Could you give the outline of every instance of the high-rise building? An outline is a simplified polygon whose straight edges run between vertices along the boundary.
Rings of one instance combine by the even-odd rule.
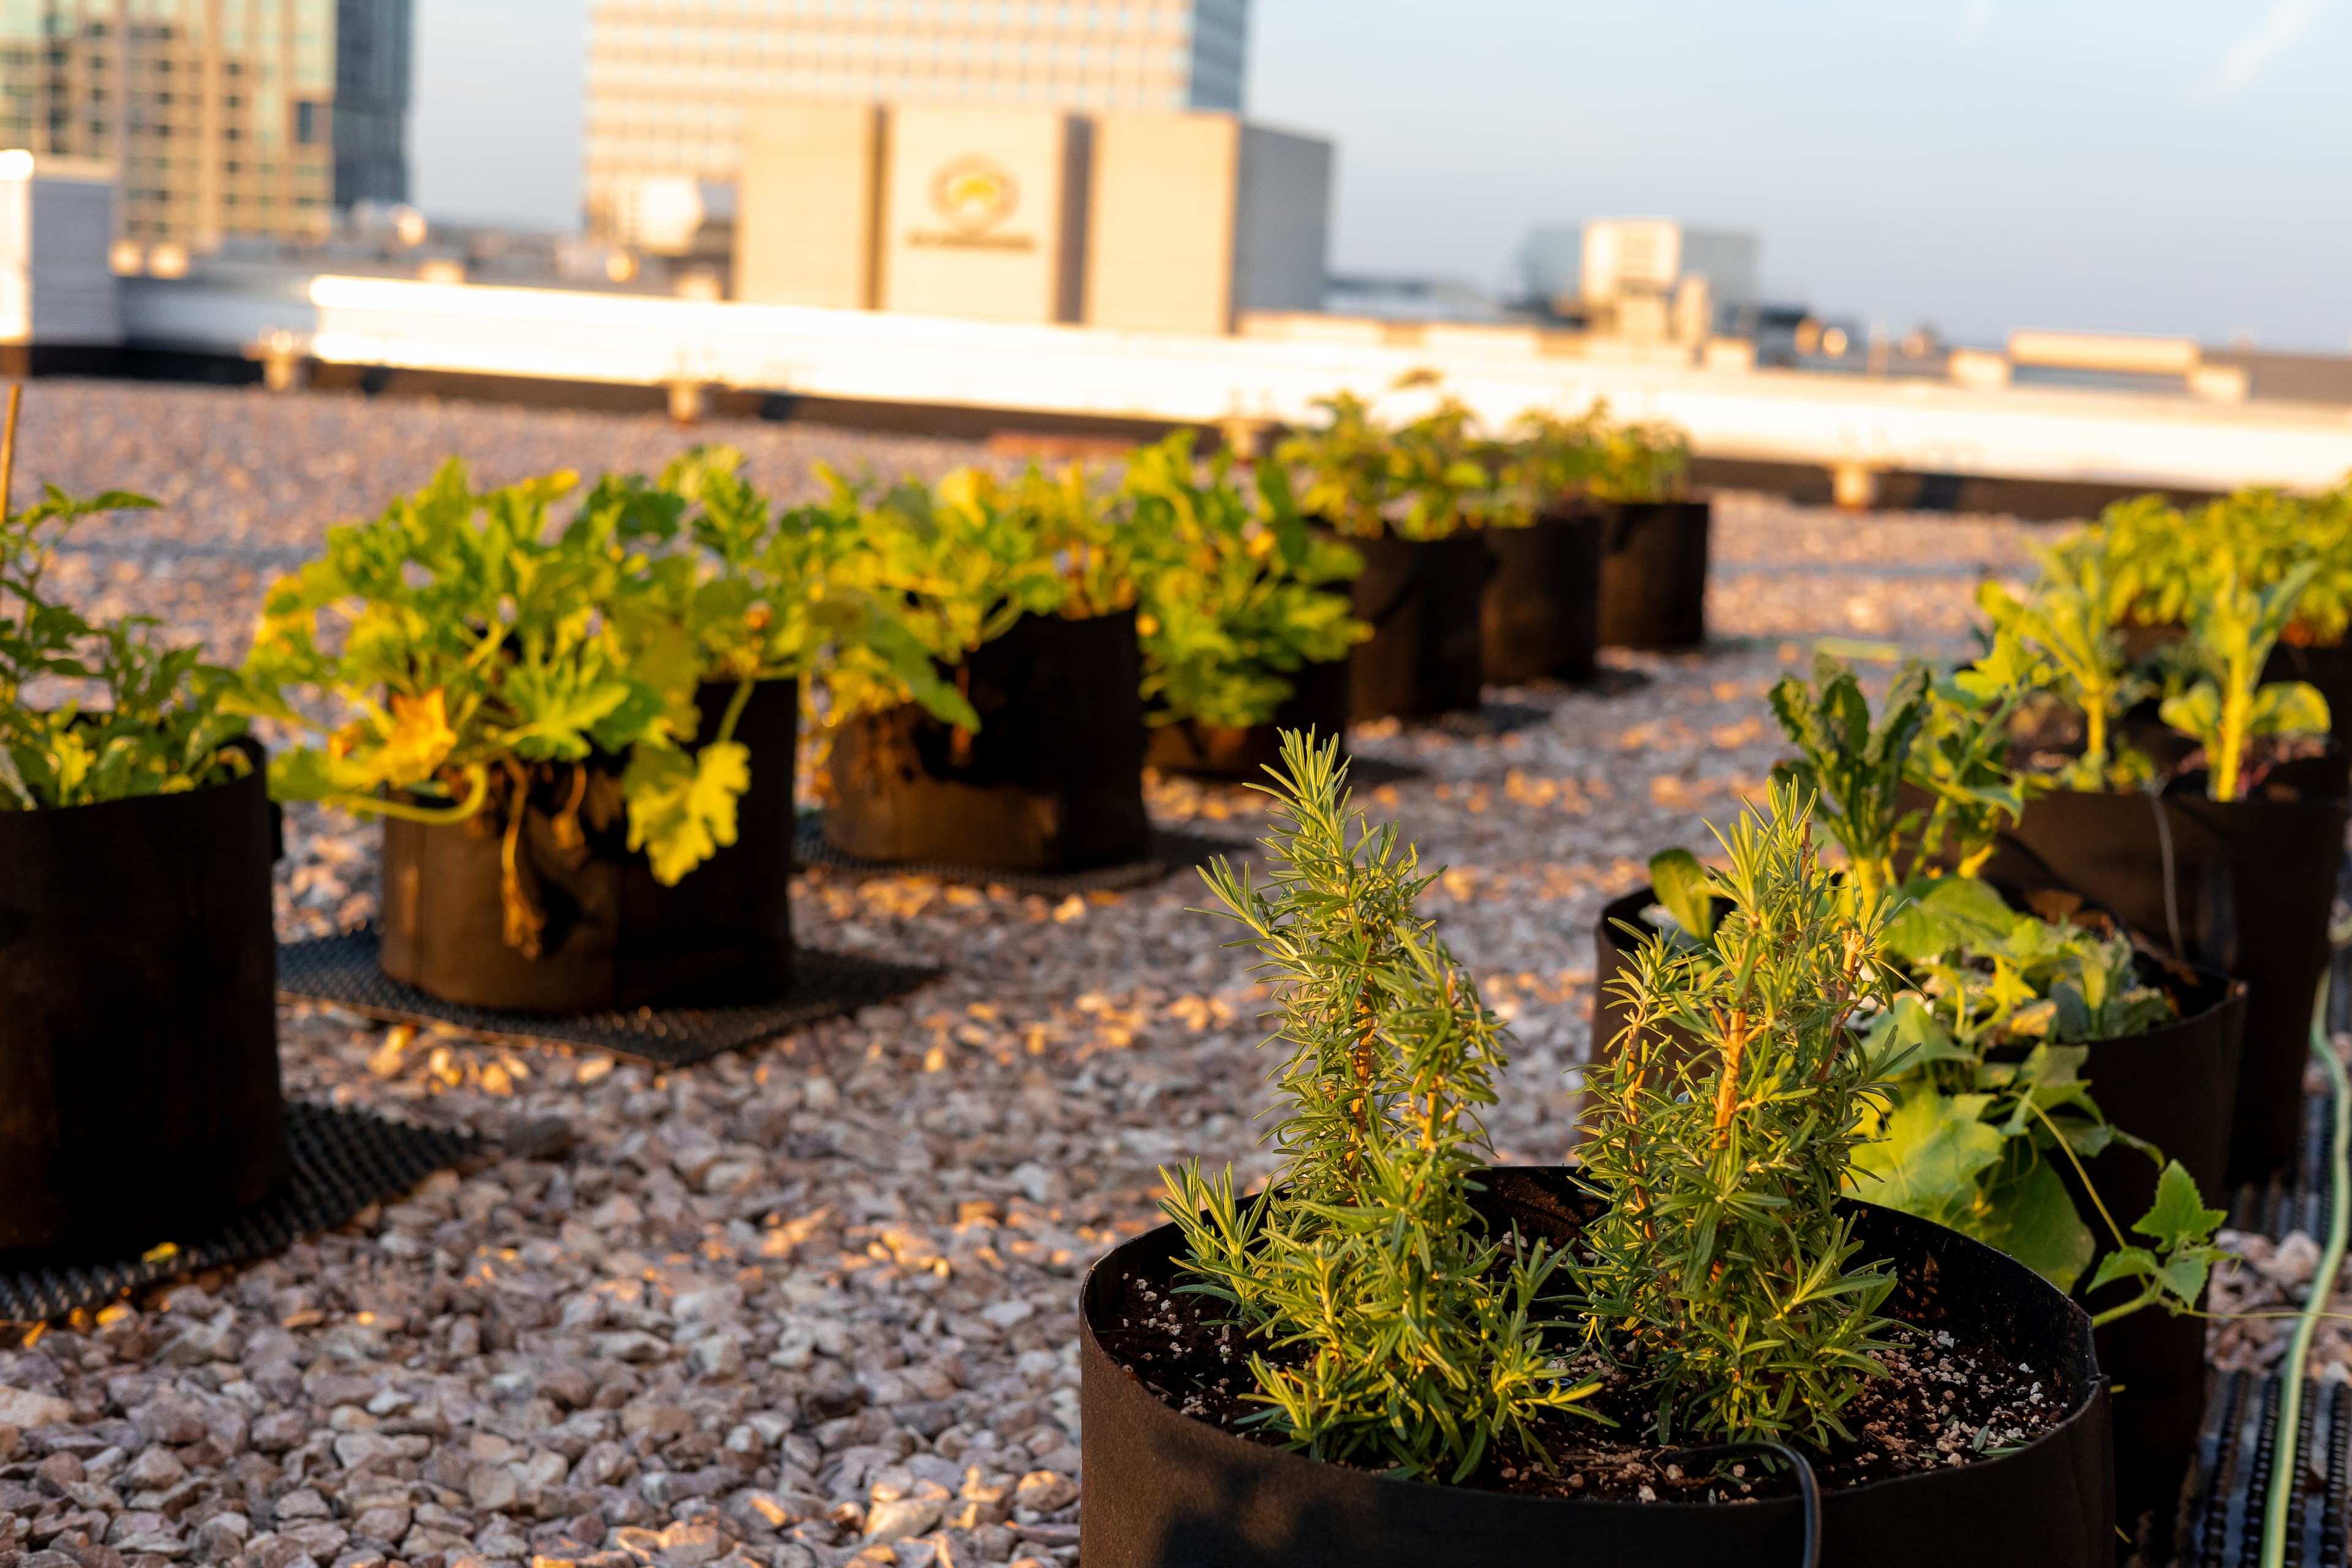
[[[333,208],[361,200],[395,202],[406,199],[405,120],[409,99],[411,0],[0,0],[0,145],[110,162],[122,179],[118,223],[124,238],[206,250],[228,236],[315,237],[330,227]]]
[[[1047,4],[1035,0],[593,0],[584,146],[586,206],[592,228],[611,233],[626,184],[647,174],[731,183],[740,169],[747,110],[761,101],[789,99],[1103,110],[1241,110],[1248,0],[1108,0]]]

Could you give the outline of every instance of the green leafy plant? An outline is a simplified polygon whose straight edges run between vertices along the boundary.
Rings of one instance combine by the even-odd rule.
[[[1703,942],[1713,938],[1717,921],[1713,882],[1701,862],[1688,850],[1675,847],[1651,856],[1648,865],[1654,894],[1681,931],[1693,941]]]
[[[2009,690],[2022,693],[2044,689],[2083,715],[2086,731],[2083,752],[2054,777],[2061,788],[2095,791],[2134,786],[2145,777],[2149,765],[2145,758],[2120,746],[2116,737],[2125,711],[2148,689],[2132,668],[2115,617],[2118,595],[2105,537],[2084,531],[2039,551],[2040,579],[2022,601],[1990,580],[1979,586],[1978,601],[1991,621],[1997,646],[2016,648],[2005,671]]]
[[[1511,1250],[1486,1232],[1467,1202],[1477,1168],[1490,1158],[1475,1111],[1492,1101],[1505,1036],[1465,973],[1413,906],[1432,878],[1390,826],[1373,832],[1349,812],[1335,740],[1319,745],[1286,731],[1281,773],[1265,791],[1278,803],[1269,880],[1261,887],[1221,860],[1205,876],[1223,910],[1245,927],[1278,994],[1286,1059],[1276,1080],[1285,1112],[1273,1138],[1284,1159],[1274,1184],[1247,1202],[1235,1197],[1230,1172],[1213,1181],[1192,1167],[1163,1174],[1172,1194],[1165,1207],[1183,1234],[1184,1290],[1221,1304],[1247,1338],[1258,1426],[1316,1458],[1379,1465],[1402,1476],[1462,1479],[1498,1447],[1541,1453],[1534,1424],[1542,1416],[1576,1412],[1594,1385],[1574,1383],[1540,1342],[1547,1285],[1562,1259],[1538,1241]]]
[[[1387,530],[1387,510],[1393,491],[1391,437],[1386,428],[1374,417],[1370,405],[1352,393],[1342,393],[1313,404],[1326,417],[1318,428],[1297,432],[1276,445],[1274,462],[1293,474],[1298,505],[1306,514],[1321,519],[1342,534],[1376,538]]]
[[[2261,683],[2262,671],[2301,594],[2318,568],[2307,561],[2268,587],[2258,589],[2241,577],[2234,563],[2223,560],[2199,573],[2187,652],[2202,679],[2163,700],[2160,711],[2165,723],[2197,739],[2205,753],[2210,797],[2223,801],[2242,798],[2250,746],[2258,737],[2326,734],[2331,720],[2326,700],[2315,688],[2300,682]]]
[[[1891,978],[1882,954],[1882,900],[1856,900],[1822,863],[1802,795],[1787,782],[1772,784],[1768,816],[1748,810],[1721,840],[1730,864],[1711,879],[1731,908],[1704,945],[1644,941],[1623,989],[1630,1017],[1617,1051],[1587,1089],[1583,1167],[1608,1209],[1584,1234],[1578,1279],[1587,1300],[1586,1336],[1655,1398],[1655,1438],[1797,1439],[1819,1447],[1849,1434],[1840,1414],[1878,1368],[1880,1306],[1895,1280],[1880,1268],[1854,1266],[1859,1246],[1836,1203],[1872,1113],[1874,1066],[1854,1034],[1857,1018],[1886,1000]],[[1664,1044],[1675,1029],[1700,1044],[1687,1056]]]
[[[2129,938],[2011,910],[1994,890],[1971,879],[1952,879],[1932,884],[1898,910],[1888,926],[1888,948],[1910,983],[1867,1026],[1871,1052],[1895,1087],[1874,1141],[1859,1152],[1852,1188],[1856,1194],[1960,1229],[2016,1257],[2063,1289],[2073,1289],[2095,1251],[2093,1236],[2060,1175],[2058,1161],[2094,1158],[2117,1141],[2161,1155],[2108,1124],[2081,1075],[2087,1042],[2138,1034],[2178,1016],[2170,996],[2139,979]]]
[[[1505,520],[1497,486],[1499,463],[1494,447],[1481,437],[1470,409],[1450,396],[1425,414],[1396,428],[1391,440],[1389,521],[1394,532],[1406,539],[1434,539]]]
[[[2314,567],[2281,632],[2284,640],[2301,645],[2337,643],[2352,621],[2352,481],[2306,498],[2261,487],[2243,489],[2184,512],[2156,495],[2118,503],[2105,511],[2094,531],[2116,563],[2111,619],[2146,626],[2186,626],[2191,621],[2199,598],[2199,580],[2210,562],[2233,562],[2242,579],[2258,593],[2283,583],[2301,566]]]
[[[534,957],[545,919],[530,900],[518,854],[527,805],[536,792],[566,801],[555,816],[559,842],[625,816],[629,848],[647,852],[656,878],[672,884],[735,837],[735,802],[749,783],[749,754],[729,733],[749,688],[742,685],[719,732],[698,747],[695,694],[719,646],[739,634],[719,623],[746,620],[738,595],[696,593],[696,563],[680,559],[657,569],[651,550],[674,537],[687,501],[627,479],[602,483],[560,531],[551,510],[577,483],[564,472],[478,494],[454,460],[420,493],[395,501],[377,521],[330,529],[324,556],[271,587],[234,705],[318,737],[279,752],[270,767],[274,795],[430,823],[457,823],[486,814],[501,836],[506,941]],[[599,759],[625,759],[616,782]]]
[[[1279,466],[1259,466],[1253,497],[1234,483],[1231,458],[1221,453],[1203,466],[1193,458],[1190,433],[1180,433],[1132,455],[1121,487],[1125,531],[1150,561],[1141,579],[1138,628],[1144,658],[1143,689],[1150,722],[1162,724],[1190,720],[1236,729],[1268,721],[1295,689],[1291,677],[1307,664],[1336,661],[1370,631],[1351,615],[1345,593],[1333,591],[1361,571],[1361,557],[1343,544],[1317,538],[1300,519]]]
[[[1688,440],[1680,431],[1662,424],[1613,424],[1605,399],[1596,401],[1583,415],[1571,418],[1546,410],[1530,410],[1515,422],[1503,450],[1502,479],[1505,491],[1516,500],[1516,511],[1526,521],[1567,499],[1583,495],[1603,501],[1643,503],[1670,500],[1680,491],[1688,463]]]
[[[1127,609],[1139,602],[1139,552],[1150,542],[1119,526],[1111,496],[1075,465],[1052,477],[1034,468],[1010,482],[974,468],[952,471],[933,486],[908,480],[885,489],[820,468],[829,497],[798,515],[798,524],[814,535],[818,574],[829,593],[859,592],[887,606],[932,669],[947,681],[970,653],[1005,632],[1025,614],[1083,619]],[[963,730],[977,730],[980,721],[953,684],[933,689],[916,682],[904,658],[878,648],[844,650],[823,671],[831,724],[915,700]]]
[[[1874,908],[1893,887],[1898,837],[1909,817],[1899,794],[1914,748],[1928,727],[1932,705],[1929,673],[1922,665],[1907,666],[1892,681],[1875,723],[1853,668],[1824,654],[1817,657],[1812,684],[1785,675],[1769,692],[1769,702],[1782,729],[1801,755],[1774,768],[1774,784],[1793,786],[1797,798],[1812,800],[1821,826],[1844,850],[1858,907]]]
[[[35,505],[0,519],[0,810],[51,809],[190,790],[243,776],[252,766],[247,752],[233,743],[247,728],[243,719],[221,709],[223,671],[204,663],[200,647],[160,646],[150,637],[156,619],[134,616],[96,625],[45,590],[43,581],[59,542],[74,525],[94,514],[153,506],[148,499],[119,491],[74,500],[52,486]],[[92,703],[69,695],[35,707],[37,689],[93,686],[101,697]],[[13,450],[15,405],[12,399],[8,444]]]

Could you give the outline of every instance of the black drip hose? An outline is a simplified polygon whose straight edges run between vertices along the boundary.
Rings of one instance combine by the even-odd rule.
[[[1798,1481],[1802,1520],[1802,1568],[1819,1568],[1821,1558],[1821,1500],[1817,1478],[1809,1461],[1802,1453],[1787,1444],[1766,1440],[1735,1442],[1670,1450],[1657,1457],[1660,1464],[1694,1460],[1712,1462],[1743,1454],[1763,1454],[1780,1460],[1792,1469]]]

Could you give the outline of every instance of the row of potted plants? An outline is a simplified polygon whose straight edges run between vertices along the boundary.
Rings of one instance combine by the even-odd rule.
[[[2056,1043],[2011,1068],[1983,1031],[1986,985],[1922,989],[1915,955],[1951,952],[1928,928],[1981,919],[2001,926],[2072,1027],[2089,986],[2109,1023],[2147,1019],[2158,1000],[2110,940],[2043,928],[1976,895],[1927,913],[1895,883],[1832,868],[1817,832],[1839,807],[1820,778],[1789,777],[1724,834],[1725,868],[1661,862],[1685,915],[1628,947],[1619,1048],[1597,1064],[1581,1110],[1582,1163],[1563,1169],[1494,1167],[1476,1118],[1496,1097],[1508,1037],[1414,900],[1432,879],[1391,828],[1368,829],[1349,807],[1337,747],[1288,736],[1264,884],[1220,864],[1209,885],[1258,947],[1279,1008],[1277,1172],[1254,1197],[1192,1165],[1167,1173],[1169,1224],[1108,1253],[1085,1282],[1080,1368],[1089,1492],[1083,1552],[1109,1564],[1487,1562],[1563,1548],[1595,1564],[1774,1561],[2102,1563],[2114,1560],[2110,1389],[2089,1316],[2031,1267],[1888,1194],[1885,1170],[1921,1163],[1890,1150],[1949,1075],[1984,1076],[2021,1126],[2000,1152],[2024,1183],[2043,1120],[2086,1159],[2103,1122]],[[2174,1161],[2095,1277],[2108,1324],[2196,1300],[2220,1219]],[[2011,983],[1998,989],[2004,1029],[2031,1030]]]
[[[250,656],[236,672],[151,641],[145,624],[89,625],[41,587],[59,529],[138,498],[51,499],[9,521],[0,824],[22,843],[10,863],[58,868],[16,879],[14,914],[82,954],[77,966],[34,942],[8,945],[23,1037],[9,1068],[40,1079],[16,1104],[39,1109],[71,1091],[104,1112],[103,1074],[69,1091],[48,1057],[106,1059],[56,1042],[110,1037],[114,1014],[77,1000],[99,993],[157,1016],[200,1016],[225,1032],[215,1088],[249,1100],[251,1171],[217,1157],[196,1162],[246,1197],[284,1173],[269,1017],[268,836],[246,820],[273,799],[346,808],[384,822],[381,963],[389,976],[450,1003],[530,1013],[727,1003],[774,991],[789,975],[795,756],[803,710],[820,717],[835,846],[871,859],[1062,868],[1140,858],[1147,844],[1139,772],[1147,746],[1167,764],[1239,769],[1269,752],[1273,720],[1344,724],[1349,651],[1370,634],[1343,595],[1361,556],[1296,500],[1285,464],[1199,463],[1181,438],[1142,452],[1113,488],[1079,475],[957,473],[936,486],[832,483],[817,504],[777,509],[723,449],[692,453],[656,479],[609,474],[584,491],[569,473],[479,491],[455,464],[375,519],[331,529],[320,558],[270,588]],[[142,881],[89,878],[88,833],[142,848]],[[1596,417],[1543,448],[1560,476],[1616,437]],[[60,1138],[20,1141],[22,1157],[70,1147],[85,1122],[28,1108]],[[226,1110],[198,1096],[177,1109],[227,1137]],[[82,1208],[147,1226],[154,1210],[100,1198]],[[122,902],[111,922],[65,912],[110,896]],[[251,721],[287,740],[266,766]],[[174,918],[201,928],[208,946],[160,929]],[[215,813],[242,813],[237,834],[201,825]],[[192,1194],[190,1212],[236,1205]]]
[[[1286,438],[1274,455],[1297,489],[1299,509],[1345,537],[1366,559],[1353,593],[1356,611],[1374,630],[1355,658],[1355,717],[1426,717],[1477,708],[1481,684],[1591,678],[1598,647],[1675,647],[1703,643],[1710,507],[1680,498],[1689,452],[1681,433],[1663,425],[1612,422],[1604,403],[1574,418],[1534,410],[1499,436],[1486,433],[1461,402],[1443,397],[1414,418],[1386,420],[1364,399],[1344,394],[1320,403],[1325,423]],[[1405,378],[1399,392],[1420,393],[1427,378]]]

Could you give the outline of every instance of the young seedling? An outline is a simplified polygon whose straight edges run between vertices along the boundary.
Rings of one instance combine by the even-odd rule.
[[[2301,682],[2262,683],[2262,669],[2318,566],[2309,561],[2291,570],[2279,582],[2259,589],[2245,582],[2234,563],[2224,560],[2206,570],[2190,619],[2189,655],[2203,679],[2164,700],[2159,714],[2167,724],[2199,740],[2205,752],[2210,797],[2226,801],[2242,798],[2250,744],[2260,737],[2325,734],[2331,721],[2326,700],[2315,689]]]
[[[1467,975],[1413,905],[1433,878],[1389,826],[1373,831],[1349,810],[1336,740],[1319,744],[1290,731],[1272,785],[1258,785],[1278,804],[1269,879],[1261,886],[1221,859],[1203,875],[1224,911],[1244,925],[1278,995],[1285,1060],[1276,1082],[1284,1113],[1272,1139],[1284,1159],[1272,1184],[1254,1199],[1236,1198],[1231,1171],[1213,1181],[1193,1166],[1162,1173],[1171,1193],[1164,1208],[1183,1234],[1184,1291],[1220,1304],[1248,1342],[1257,1425],[1317,1458],[1377,1466],[1404,1477],[1461,1480],[1497,1448],[1539,1456],[1538,1419],[1575,1412],[1595,1385],[1573,1382],[1542,1342],[1548,1286],[1563,1259],[1538,1241],[1507,1245],[1486,1230],[1469,1203],[1478,1168],[1492,1159],[1476,1112],[1492,1102],[1506,1036]]]
[[[2011,687],[2024,691],[2042,687],[2084,715],[2086,741],[2082,756],[2057,776],[2062,788],[2102,792],[2139,770],[2119,767],[2114,735],[2124,711],[2145,692],[2147,685],[2132,673],[2122,634],[2113,620],[2117,590],[2111,577],[2108,546],[2099,535],[2084,532],[2039,552],[2042,574],[2029,596],[2021,602],[1997,583],[1987,582],[1979,589],[1979,604],[1992,622],[1997,642],[2006,640],[2039,656],[2038,663],[2015,662]]]
[[[1786,675],[1773,687],[1769,699],[1785,734],[1800,749],[1800,757],[1774,768],[1775,784],[1791,789],[1795,799],[1811,801],[1822,826],[1845,852],[1857,910],[1874,908],[1894,884],[1896,846],[1906,815],[1898,796],[1914,746],[1927,729],[1932,705],[1927,669],[1909,665],[1893,679],[1875,721],[1853,668],[1825,654],[1817,657],[1812,685]]]

